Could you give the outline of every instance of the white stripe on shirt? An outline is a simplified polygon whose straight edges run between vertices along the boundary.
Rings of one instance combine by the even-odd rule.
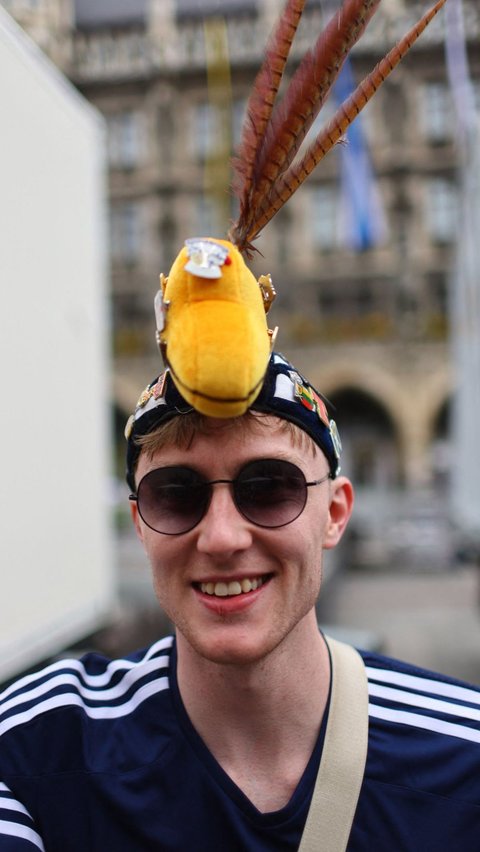
[[[374,718],[377,718],[396,723],[418,728],[459,738],[473,742],[480,743],[480,731],[469,727],[450,722],[446,722],[436,718],[401,710],[396,710],[382,706],[373,704],[369,704],[369,715]]]
[[[33,845],[42,852],[45,852],[45,848],[42,840],[39,834],[32,829],[24,825],[2,820],[0,820],[0,839],[1,841],[1,836],[18,837],[26,840],[33,844]]]
[[[32,701],[63,686],[73,686],[76,693],[80,695],[86,700],[105,703],[120,698],[139,680],[145,676],[160,669],[168,668],[169,662],[169,656],[162,656],[154,658],[143,664],[127,671],[119,682],[114,687],[98,690],[93,690],[84,686],[77,675],[67,670],[41,683],[34,688],[19,694],[8,700],[0,707],[1,716],[15,707]]]
[[[368,679],[386,683],[394,684],[412,690],[426,692],[462,701],[480,705],[480,691],[434,679],[406,674],[400,672],[365,666]]]
[[[28,722],[40,715],[58,707],[75,706],[80,706],[87,716],[94,719],[109,719],[122,717],[131,713],[142,703],[152,695],[169,688],[169,681],[167,677],[160,677],[140,687],[130,699],[121,705],[91,706],[85,704],[80,696],[75,693],[65,693],[51,697],[26,711],[19,713],[6,719],[0,723],[0,737],[11,729]]]
[[[382,698],[389,701],[411,705],[413,707],[423,708],[436,712],[466,718],[480,722],[480,709],[470,707],[463,704],[457,704],[420,694],[369,683],[368,690],[371,697]]]
[[[4,798],[0,796],[0,810],[9,810],[17,812],[22,814],[31,818],[30,815],[24,806],[14,798]]]
[[[34,684],[51,674],[68,669],[76,671],[81,675],[83,681],[88,685],[94,687],[101,687],[110,683],[113,675],[118,671],[126,671],[140,667],[160,651],[166,650],[172,646],[173,636],[168,636],[153,644],[146,652],[143,658],[137,661],[133,661],[125,659],[117,659],[109,662],[103,673],[92,675],[87,672],[83,663],[77,659],[62,659],[35,673],[25,676],[8,687],[0,696],[0,701],[4,700],[13,693],[17,692],[30,684]]]

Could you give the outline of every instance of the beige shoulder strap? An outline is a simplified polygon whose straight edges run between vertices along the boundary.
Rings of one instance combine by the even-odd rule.
[[[311,804],[301,842],[298,852],[345,852],[350,834],[364,773],[368,743],[368,692],[367,679],[362,658],[354,648],[325,636],[332,660],[332,676],[330,706],[323,750]]]

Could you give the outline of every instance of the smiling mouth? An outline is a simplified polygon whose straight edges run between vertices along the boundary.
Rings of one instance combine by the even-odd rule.
[[[258,589],[271,578],[268,576],[260,576],[262,577],[246,578],[240,580],[199,583],[198,587],[202,593],[212,596],[224,598],[226,597],[243,595]]]

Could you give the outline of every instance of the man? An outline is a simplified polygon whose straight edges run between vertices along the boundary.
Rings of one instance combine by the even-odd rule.
[[[124,660],[108,661],[94,654],[81,661],[62,661],[13,685],[2,695],[0,725],[0,848],[3,852],[136,850],[297,850],[301,842],[317,774],[327,751],[334,755],[331,777],[320,776],[320,793],[335,807],[349,785],[335,756],[355,751],[357,721],[350,721],[346,736],[335,739],[331,732],[338,715],[362,702],[354,690],[345,709],[336,686],[337,666],[315,621],[315,602],[321,587],[323,550],[336,546],[352,510],[353,492],[349,479],[339,475],[339,439],[323,400],[289,362],[274,353],[259,398],[242,418],[218,420],[197,414],[182,399],[168,374],[153,382],[141,398],[129,433],[127,466],[134,523],[150,560],[157,597],[175,625],[175,634]],[[394,850],[478,850],[480,831],[480,690],[373,654],[361,652],[370,692],[368,750],[349,822],[333,827],[334,842],[326,841],[328,826],[319,825],[317,849],[386,852]],[[335,841],[344,832],[344,846]]]
[[[480,690],[373,655],[358,653],[323,637],[316,624],[315,603],[321,588],[323,551],[338,544],[352,511],[353,487],[339,472],[340,441],[325,401],[282,355],[268,353],[275,333],[267,331],[264,314],[274,294],[266,275],[256,281],[240,259],[253,253],[252,241],[335,143],[445,2],[439,0],[342,104],[299,161],[296,156],[345,59],[379,5],[378,0],[346,0],[300,64],[281,103],[275,104],[289,50],[304,8],[305,0],[287,0],[270,40],[249,101],[233,181],[240,213],[227,241],[189,239],[156,297],[157,340],[170,370],[143,392],[128,431],[127,471],[134,523],[150,560],[157,598],[175,626],[175,634],[124,660],[108,661],[97,655],[56,663],[8,688],[0,698],[0,852],[150,852],[156,850],[236,852],[276,850],[378,852],[429,850],[478,850],[480,843]],[[371,704],[367,714],[367,674]]]

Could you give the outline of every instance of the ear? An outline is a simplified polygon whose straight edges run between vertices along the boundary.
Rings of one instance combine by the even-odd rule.
[[[345,477],[339,477],[332,481],[330,493],[329,519],[327,523],[324,545],[324,549],[331,549],[338,543],[342,536],[352,512],[354,500],[354,491],[350,480]]]
[[[140,519],[138,509],[137,502],[132,500],[130,503],[130,510],[133,523],[138,537],[143,544],[144,539],[142,527],[140,523]]]

